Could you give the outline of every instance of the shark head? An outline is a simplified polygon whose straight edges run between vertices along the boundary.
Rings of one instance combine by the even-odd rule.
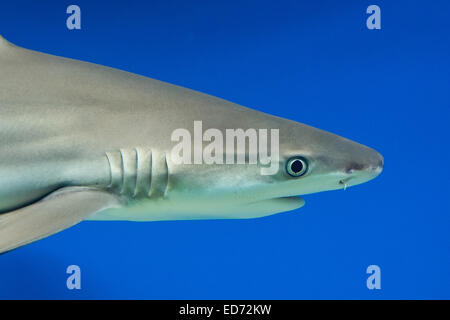
[[[169,165],[170,176],[169,200],[183,198],[180,218],[253,218],[296,209],[303,206],[305,201],[299,196],[323,191],[343,189],[366,182],[380,174],[383,168],[383,157],[373,149],[331,133],[300,123],[250,110],[251,117],[245,117],[227,114],[217,115],[222,121],[204,121],[200,130],[201,150],[197,154],[199,159],[205,159],[206,151],[216,155],[216,163],[207,163],[173,164],[173,156]],[[267,152],[270,161],[262,164],[260,152],[255,158],[259,160],[251,164],[252,155],[251,143],[257,143],[261,148],[261,141],[268,143]],[[245,136],[241,140],[245,146],[244,152],[238,150],[239,137],[228,135],[228,130],[237,129]],[[231,163],[227,159],[237,161],[240,153],[245,163]],[[228,119],[226,127],[220,127],[224,118]],[[192,153],[197,153],[193,142]],[[228,141],[233,136],[234,144]],[[199,131],[198,127],[191,131]],[[262,132],[268,133],[263,137]]]
[[[299,123],[290,123],[286,128],[284,135],[280,132],[280,159],[279,163],[280,169],[277,175],[284,196],[301,195],[331,190],[342,189],[369,181],[381,173],[384,163],[383,157],[376,151],[370,148],[334,134]]]

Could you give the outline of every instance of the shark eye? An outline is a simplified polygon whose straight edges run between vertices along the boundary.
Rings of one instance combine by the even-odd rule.
[[[290,159],[289,159],[286,166],[287,173],[291,176],[295,177],[299,177],[305,174],[308,169],[308,165],[306,160],[304,158],[300,157],[295,157]]]

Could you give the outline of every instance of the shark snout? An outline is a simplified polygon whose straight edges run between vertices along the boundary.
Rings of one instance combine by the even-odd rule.
[[[381,154],[377,152],[378,157],[377,159],[376,166],[373,166],[372,169],[379,172],[380,174],[384,167],[384,159],[382,155]]]
[[[384,165],[384,159],[382,155],[378,152],[372,149],[368,148],[359,152],[359,157],[355,157],[349,161],[344,171],[345,177],[338,182],[344,189],[348,186],[352,186],[366,182],[376,177],[382,172]]]
[[[384,159],[382,155],[378,152],[372,149],[371,150],[371,154],[367,166],[367,170],[374,172],[378,175],[383,170],[384,164]]]
[[[369,156],[365,157],[359,161],[351,161],[346,168],[346,173],[351,174],[360,171],[372,171],[376,172],[381,173],[384,166],[384,159],[382,155],[376,151],[371,149]]]

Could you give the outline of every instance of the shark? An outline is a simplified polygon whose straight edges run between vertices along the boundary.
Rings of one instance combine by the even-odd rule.
[[[369,181],[380,174],[384,165],[383,157],[375,150],[332,133],[297,122],[271,115],[202,93],[135,74],[91,63],[56,56],[19,47],[0,36],[0,252],[6,252],[46,237],[68,228],[84,220],[116,220],[139,221],[204,219],[239,219],[256,218],[297,209],[304,205],[303,195],[325,191],[342,189]],[[173,132],[180,128],[191,128],[200,121],[203,128],[224,132],[229,128],[277,130],[277,145],[276,170],[271,174],[261,174],[262,163],[182,163],[174,160]],[[236,150],[224,149],[219,156],[227,156],[227,152]],[[250,156],[246,150],[245,159]]]

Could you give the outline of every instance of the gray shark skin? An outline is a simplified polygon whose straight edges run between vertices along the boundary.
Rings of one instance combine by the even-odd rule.
[[[371,180],[382,171],[383,159],[379,152],[331,133],[296,122],[269,115],[211,96],[130,73],[94,64],[54,56],[17,47],[0,37],[0,252],[5,252],[63,230],[83,220],[121,220],[142,221],[196,219],[255,218],[300,208],[305,202],[299,195],[344,188]],[[203,122],[203,129],[252,128],[279,129],[279,169],[274,175],[261,175],[259,165],[189,164],[175,164],[170,154],[174,144],[170,137],[176,128],[192,129],[195,120]],[[293,177],[286,172],[286,162],[297,155],[307,160],[308,171],[300,177]]]

